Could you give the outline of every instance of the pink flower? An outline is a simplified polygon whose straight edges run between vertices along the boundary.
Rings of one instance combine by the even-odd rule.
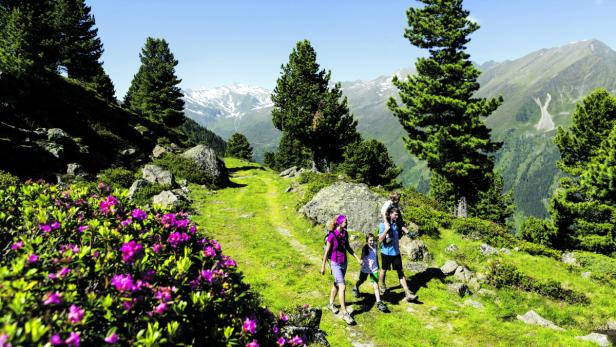
[[[237,265],[235,261],[229,257],[227,256],[223,256],[224,261],[223,265],[226,267],[235,267]]]
[[[61,224],[57,221],[55,221],[50,225],[51,229],[55,230],[60,228],[61,226]]]
[[[242,330],[251,334],[255,334],[257,329],[257,325],[255,320],[251,320],[250,318],[246,318],[246,319],[243,325]]]
[[[215,240],[211,240],[210,242],[211,244],[215,249],[215,250],[220,252],[221,251],[221,247],[219,243]]]
[[[56,292],[47,294],[45,299],[43,302],[44,305],[56,305],[61,303],[63,298],[60,292],[56,291]]]
[[[256,339],[252,339],[254,340],[252,341],[247,344],[246,343],[246,347],[259,347],[259,345]]]
[[[122,303],[122,307],[123,307],[125,311],[130,311],[134,305],[135,304],[135,300],[134,299],[130,301],[123,301]]]
[[[57,346],[63,344],[64,342],[58,334],[55,334],[51,337],[50,342],[51,344],[55,346]]]
[[[284,346],[286,342],[286,340],[282,337],[280,337],[278,338],[276,343],[280,346]]]
[[[100,256],[100,252],[97,250],[93,252],[92,255],[93,258],[98,258]]]
[[[146,212],[142,210],[137,208],[138,209],[134,209],[131,214],[133,218],[137,219],[136,220],[142,221],[146,219],[147,219],[147,214]]]
[[[279,333],[279,329],[277,325],[274,325],[272,329],[272,332],[277,335]]]
[[[216,255],[216,251],[211,246],[207,246],[204,251],[204,254],[208,257],[214,257]]]
[[[129,219],[123,220],[120,224],[122,225],[120,226],[126,227],[132,223],[132,221],[129,217]]]
[[[176,215],[172,213],[168,214],[162,215],[161,222],[162,223],[164,228],[169,228],[175,226],[176,220]]]
[[[20,241],[17,242],[12,245],[11,248],[13,250],[18,250],[22,248],[23,248],[24,244],[24,242],[20,240]]]
[[[57,275],[52,273],[49,273],[48,276],[49,279],[53,279],[52,280],[57,278]]]
[[[52,231],[51,227],[49,225],[45,224],[43,225],[39,225],[39,229],[45,233],[48,233]]]
[[[164,245],[160,243],[157,243],[152,246],[152,250],[157,254],[164,248]]]
[[[163,314],[167,309],[167,305],[165,303],[161,303],[154,309],[154,313],[159,314]]]
[[[83,232],[89,228],[89,226],[85,225],[80,226],[78,228],[79,232]]]
[[[286,313],[281,312],[280,311],[279,316],[280,321],[284,323],[288,321],[289,319],[288,315],[284,314]]]
[[[130,274],[122,274],[118,275],[114,275],[112,279],[111,284],[116,287],[119,292],[129,292],[136,291],[140,289],[140,284],[135,284]]]
[[[28,262],[29,264],[33,264],[37,262],[38,262],[39,258],[39,256],[35,254],[31,254],[28,258]]]
[[[211,270],[207,269],[208,270],[202,270],[201,273],[201,277],[206,281],[211,283],[212,281],[213,274]]]
[[[68,346],[77,347],[81,346],[80,345],[80,333],[77,333],[71,332],[69,337],[65,341]]]
[[[118,205],[118,201],[115,197],[111,196],[108,196],[107,198],[99,203],[99,209],[101,213],[105,214],[112,213],[115,211],[115,207]]]
[[[110,344],[114,344],[118,342],[119,341],[119,337],[115,332],[110,335],[104,338],[104,341]]]
[[[163,302],[167,302],[172,300],[172,295],[171,295],[173,291],[177,290],[177,288],[173,287],[160,287],[156,294],[155,293],[155,298],[160,300]]]
[[[84,310],[73,304],[69,307],[68,320],[73,324],[81,322],[84,316]],[[77,340],[78,342],[78,338],[77,336]],[[67,342],[68,344],[68,340],[67,338]]]
[[[289,342],[294,346],[298,346],[304,344],[303,340],[298,336],[296,334]]]
[[[194,225],[192,225],[189,229],[189,233],[194,234],[196,233],[197,229],[198,228]]]
[[[172,248],[176,248],[181,244],[190,240],[190,235],[189,235],[185,233],[184,232],[180,233],[176,231],[176,232],[171,233],[168,237],[167,241],[168,241]]]
[[[176,223],[176,228],[180,229],[184,229],[187,228],[190,222],[189,220],[185,219],[183,220],[177,220]]]
[[[8,343],[9,339],[9,337],[6,333],[2,333],[1,335],[0,333],[0,347],[11,347],[11,345],[12,344]]]
[[[56,273],[56,276],[59,278],[64,278],[71,270],[71,269],[67,267],[64,267]]]
[[[121,249],[123,261],[129,264],[133,264],[135,261],[143,256],[143,246],[137,243],[132,239],[130,242],[122,244]]]

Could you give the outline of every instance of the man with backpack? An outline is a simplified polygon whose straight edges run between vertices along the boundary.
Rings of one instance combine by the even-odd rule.
[[[346,252],[354,256],[361,265],[361,260],[353,251],[349,244],[348,232],[346,231],[347,223],[346,216],[340,214],[336,219],[334,230],[328,231],[321,269],[321,274],[325,274],[325,266],[328,259],[330,260],[330,266],[334,279],[334,283],[330,293],[329,303],[326,307],[336,315],[338,311],[334,304],[334,299],[338,293],[341,308],[345,322],[350,325],[354,324],[355,322],[346,309],[345,298],[345,276],[347,268],[347,261]]]
[[[388,213],[388,227],[385,223],[381,223],[379,227],[379,241],[381,245],[381,262],[382,266],[379,273],[379,288],[384,292],[386,287],[384,283],[385,275],[388,270],[396,270],[401,285],[405,292],[405,300],[409,302],[417,300],[418,297],[410,291],[403,271],[399,243],[400,238],[406,234],[399,220],[400,212],[398,208],[391,208]]]

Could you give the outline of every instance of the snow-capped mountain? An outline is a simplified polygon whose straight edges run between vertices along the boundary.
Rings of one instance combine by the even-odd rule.
[[[204,125],[208,126],[211,122],[221,118],[240,118],[249,112],[271,107],[272,103],[270,97],[271,91],[264,88],[239,84],[235,84],[228,86],[224,86],[211,89],[190,89],[184,90],[185,111],[189,114],[191,118]]]

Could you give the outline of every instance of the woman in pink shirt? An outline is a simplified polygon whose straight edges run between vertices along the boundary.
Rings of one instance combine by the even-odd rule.
[[[334,283],[330,293],[329,304],[326,306],[335,314],[339,313],[334,304],[334,299],[338,293],[341,308],[345,322],[350,325],[356,323],[346,310],[345,299],[345,276],[347,268],[347,261],[346,252],[354,256],[361,265],[361,260],[353,251],[349,244],[348,234],[346,229],[347,225],[347,221],[345,215],[339,215],[336,219],[336,228],[328,234],[322,263],[321,272],[322,276],[325,272],[325,265],[328,259],[330,260],[330,265],[334,279]]]

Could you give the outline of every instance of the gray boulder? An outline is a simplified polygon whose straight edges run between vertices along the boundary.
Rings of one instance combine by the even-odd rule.
[[[42,140],[39,140],[35,142],[40,148],[54,156],[56,158],[60,159],[64,157],[65,150],[63,145],[55,142]]]
[[[428,269],[428,265],[426,262],[420,261],[413,261],[411,262],[407,262],[405,266],[405,269],[411,272],[416,273],[424,272]]]
[[[501,254],[507,255],[511,255],[511,250],[507,248],[501,248],[500,251]]]
[[[616,320],[614,321],[608,321],[606,325],[608,330],[611,330],[616,331]]]
[[[482,244],[480,247],[480,252],[484,255],[493,255],[498,253],[498,250],[495,248],[487,244]]]
[[[201,174],[209,177],[214,185],[223,186],[229,182],[229,176],[228,171],[223,161],[218,158],[214,150],[204,145],[200,144],[182,153],[180,156],[193,160],[199,168]]]
[[[78,176],[86,176],[87,174],[86,172],[80,164],[76,163],[69,163],[67,166],[67,175]]]
[[[325,336],[324,332],[320,330],[320,322],[322,315],[322,309],[311,307],[304,307],[300,306],[288,313],[288,320],[284,327],[280,331],[286,338],[290,339],[294,336],[299,336],[303,337],[305,343],[309,345],[330,346]]]
[[[483,309],[484,307],[485,306],[481,303],[480,302],[469,299],[468,299],[464,301],[464,305],[473,307],[477,309]]]
[[[166,148],[162,146],[158,145],[156,145],[153,150],[152,153],[152,157],[156,159],[162,157],[164,154],[169,152],[170,151]]]
[[[517,319],[522,321],[527,324],[543,326],[549,328],[556,330],[563,331],[564,329],[557,326],[552,322],[544,318],[539,315],[533,310],[526,312],[526,314],[522,316],[517,314]]]
[[[173,192],[169,191],[165,190],[167,191],[163,191],[157,195],[155,195],[152,199],[153,204],[158,205],[166,209],[171,208],[177,207],[181,202],[180,197],[179,197],[175,194]]]
[[[607,335],[593,332],[585,336],[576,336],[576,339],[579,339],[595,343],[596,345],[604,347],[608,347],[612,345],[611,344]]]
[[[168,186],[172,186],[174,182],[172,173],[170,171],[166,170],[159,166],[150,164],[144,166],[142,176],[143,180],[144,179],[150,183],[154,183]]]
[[[60,143],[65,143],[72,142],[71,138],[70,137],[66,132],[59,128],[51,128],[47,130],[47,137],[48,141],[50,141]]]
[[[447,285],[449,291],[460,296],[461,297],[471,294],[469,289],[467,285],[463,283],[452,283]]]
[[[471,279],[473,276],[472,272],[468,269],[467,268],[459,265],[454,274],[454,277],[458,280],[464,283],[468,283]]]
[[[454,274],[458,266],[457,262],[453,260],[449,260],[441,267],[441,272],[442,270],[443,274],[448,276]]]
[[[457,246],[454,244],[450,244],[446,249],[445,251],[449,253],[454,253],[458,251],[459,250],[458,246]]]
[[[330,186],[322,189],[305,205],[298,210],[312,220],[320,224],[325,224],[338,214],[344,214],[348,217],[349,229],[359,231],[366,233],[374,233],[380,222],[380,209],[386,199],[373,192],[364,184],[360,184],[344,182],[336,182]]]
[[[149,182],[144,179],[137,179],[137,180],[133,182],[133,183],[129,189],[128,193],[128,197],[131,198],[139,191],[146,187],[149,183]]]
[[[561,259],[563,263],[570,265],[574,265],[574,266],[578,265],[577,262],[577,260],[574,253],[570,252],[565,252],[564,254],[563,252]]]
[[[420,240],[413,240],[408,237],[402,237],[400,240],[400,251],[402,255],[407,255],[410,261],[420,261],[429,262],[432,260],[432,256],[428,250],[427,246]]]

